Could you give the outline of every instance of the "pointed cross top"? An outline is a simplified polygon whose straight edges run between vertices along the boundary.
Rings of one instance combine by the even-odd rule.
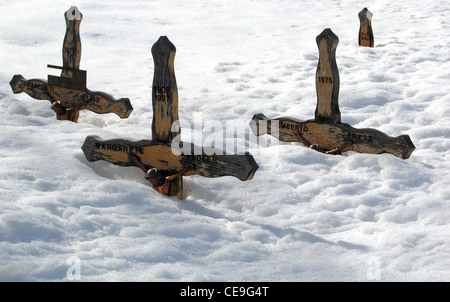
[[[165,57],[169,58],[171,54],[176,52],[176,48],[173,43],[169,40],[167,36],[160,36],[160,37],[153,45],[151,49],[153,57],[160,55],[158,56]]]
[[[83,16],[76,6],[71,6],[68,11],[66,11],[64,15],[66,19],[66,20],[71,21],[75,20],[77,21],[81,21],[83,17]]]
[[[365,8],[358,13],[358,18],[359,16],[360,20],[364,18],[366,18],[370,20],[371,20],[373,16],[373,12],[372,14],[367,8]]]
[[[320,48],[320,45],[319,45],[322,40],[326,40],[327,42],[328,43],[336,48],[337,44],[339,43],[339,39],[330,28],[325,28],[316,38],[316,42]]]

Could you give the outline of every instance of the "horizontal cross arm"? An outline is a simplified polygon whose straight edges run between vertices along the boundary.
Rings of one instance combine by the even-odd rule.
[[[25,92],[30,96],[35,99],[42,100],[48,100],[52,103],[52,99],[48,92],[48,85],[46,81],[42,79],[34,79],[26,80],[21,74],[17,74],[13,76],[10,82],[10,85],[14,94]]]
[[[170,145],[149,140],[134,141],[121,139],[104,140],[97,136],[88,136],[83,144],[82,149],[86,157],[90,162],[102,160],[121,166],[136,166],[136,161],[132,158],[137,156],[142,164],[148,169],[153,168],[163,171],[174,173],[181,171],[185,167],[189,166],[192,168],[184,174],[186,176],[195,174],[211,178],[226,176],[232,176],[244,181],[252,179],[258,167],[252,155],[248,154],[236,155],[208,155],[203,152],[198,155],[194,153],[190,154],[182,154],[178,155],[174,153]],[[186,146],[191,150],[198,149],[194,145],[190,146]],[[183,150],[188,150],[185,145]]]
[[[102,114],[103,113],[109,113],[109,112],[117,114],[121,119],[128,118],[133,110],[133,108],[129,99],[130,98],[124,98],[116,99],[107,93],[91,91],[88,89],[85,90],[87,100],[89,100],[86,105],[86,109],[88,109],[96,113]]]
[[[290,142],[302,142],[301,137],[311,144],[317,144],[323,148],[332,149],[347,145],[342,151],[352,151],[375,154],[390,153],[398,157],[405,159],[409,158],[415,147],[408,135],[401,135],[397,137],[391,137],[380,131],[368,128],[362,129],[357,129],[345,123],[321,123],[310,120],[304,121],[290,117],[280,117],[273,119],[269,119],[263,114],[255,114],[250,124],[255,135],[270,134],[278,132],[277,138],[281,141]],[[277,126],[277,130],[272,128]],[[295,133],[300,133],[300,136]]]

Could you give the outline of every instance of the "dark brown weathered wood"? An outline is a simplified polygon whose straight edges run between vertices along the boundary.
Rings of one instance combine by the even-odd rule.
[[[63,88],[82,91],[86,89],[87,79],[87,72],[84,70],[76,69],[74,68],[62,67],[48,64],[47,67],[57,69],[62,69],[62,74],[66,71],[70,71],[70,76],[59,76],[61,77],[56,76],[48,75],[48,85]]]
[[[18,75],[14,75],[10,82],[11,90],[16,94],[24,92],[30,96],[35,99],[42,100],[47,100],[51,102],[53,101],[52,97],[48,94],[48,84],[46,80],[40,79],[34,79],[26,80],[22,75],[16,74]]]
[[[183,190],[183,176],[198,175],[212,178],[226,176],[233,176],[245,182],[252,179],[258,167],[252,155],[248,153],[241,155],[224,155],[219,149],[213,156],[199,147],[189,143],[181,142],[181,129],[174,123],[178,121],[178,94],[174,68],[175,46],[164,35],[151,47],[155,65],[152,94],[153,115],[152,126],[152,140],[133,141],[122,139],[104,140],[97,136],[88,136],[83,144],[82,149],[89,161],[103,160],[119,166],[136,166],[145,172],[149,176],[148,170],[155,168],[163,175],[171,178],[168,190],[165,185],[156,185],[152,183],[153,188],[159,193],[169,196],[175,196],[179,199],[184,199]]]
[[[313,120],[303,121],[290,117],[281,117],[270,119],[263,114],[254,115],[250,124],[253,132],[256,136],[267,134],[272,135],[272,124],[277,125],[276,133],[280,141],[289,142],[302,142],[295,132],[299,132],[306,140],[312,144],[317,144],[322,147],[328,149],[333,149],[345,145],[347,146],[341,152],[350,151],[375,154],[389,153],[406,160],[416,148],[408,135],[401,135],[397,137],[391,137],[380,131],[368,128],[358,129],[344,123],[319,123]],[[265,121],[264,127],[260,127],[260,121]]]
[[[317,100],[317,104],[315,112],[315,121],[318,122],[339,123],[341,121],[341,117],[338,100],[340,82],[338,69],[337,67],[335,54],[337,45],[339,41],[338,37],[329,29],[325,29],[321,34],[316,37],[316,42],[319,49],[319,60],[316,72],[316,77],[315,81],[316,85]]]
[[[117,100],[107,93],[91,91],[86,88],[86,71],[79,69],[81,57],[81,41],[79,28],[83,16],[79,11],[77,7],[73,6],[64,15],[66,23],[66,33],[64,38],[62,50],[63,66],[48,65],[49,68],[61,69],[61,76],[48,75],[47,81],[40,79],[33,79],[27,80],[20,74],[14,75],[10,83],[13,92],[17,94],[24,92],[36,99],[41,100],[48,100],[53,104],[58,103],[65,111],[70,111],[70,114],[62,114],[56,113],[58,120],[68,120],[74,122],[78,121],[80,110],[87,109],[99,114],[112,113],[116,114],[121,118],[127,118],[133,110],[133,108],[128,98],[122,98]]]
[[[366,8],[365,8],[357,14],[360,20],[360,26],[358,40],[359,45],[365,47],[374,47],[374,37],[372,27],[372,20],[373,14]]]
[[[177,132],[172,132],[172,126],[175,121],[178,121],[178,91],[177,82],[175,76],[175,58],[176,48],[166,36],[161,36],[152,47],[152,52],[154,67],[153,75],[152,92],[153,119],[152,122],[152,140],[157,143],[161,143],[170,144],[175,136],[181,133],[179,129]],[[181,175],[173,180],[169,192],[168,196],[176,196],[180,199],[183,199],[183,176]]]
[[[175,47],[166,36],[161,36],[151,49],[154,61],[154,74],[152,88],[153,122],[152,120],[152,140],[157,142],[166,143],[170,143],[174,137],[180,134],[179,130],[172,132],[172,126],[175,121],[178,121],[178,92],[174,69],[174,60],[176,51]]]
[[[75,69],[79,69],[80,66],[82,47],[80,35],[80,26],[83,16],[76,6],[72,6],[69,10],[64,13],[65,23],[66,21],[66,31],[63,43],[63,48],[62,52],[63,58],[63,67]],[[61,77],[72,78],[72,71],[68,69],[63,69],[61,73]]]
[[[176,48],[166,36],[161,36],[154,44],[151,49],[154,62],[154,73],[152,87],[152,105],[153,109],[152,132],[152,140],[156,143],[161,143],[170,144],[173,138],[180,134],[180,130],[172,133],[172,126],[175,121],[178,121],[178,93],[176,79],[174,69],[174,61],[176,52]],[[173,180],[171,186],[169,196],[176,196],[182,200],[183,184],[183,176],[181,175]]]
[[[59,101],[64,108],[73,108],[82,105],[82,109],[87,109],[99,114],[111,113],[115,113],[121,118],[127,118],[133,110],[133,108],[128,98],[115,99],[110,95],[103,92],[90,91],[89,89],[85,89],[84,91],[64,88],[56,86],[50,86],[47,81],[40,79],[33,79],[27,80],[20,75],[15,75],[10,82],[10,85],[14,93],[18,93],[25,92],[34,99],[43,100],[47,100],[51,102]],[[77,120],[71,120],[75,122]]]

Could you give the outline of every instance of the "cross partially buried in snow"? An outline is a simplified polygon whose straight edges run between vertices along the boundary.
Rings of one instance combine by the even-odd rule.
[[[398,157],[405,159],[409,158],[415,147],[408,135],[401,135],[397,137],[391,137],[375,129],[356,129],[347,124],[341,122],[341,116],[338,103],[339,85],[339,76],[335,56],[336,47],[339,41],[337,36],[329,29],[325,29],[316,39],[319,50],[319,61],[316,73],[316,81],[317,103],[314,120],[302,121],[292,117],[281,117],[273,119],[278,127],[278,139],[287,142],[300,142],[309,147],[328,154],[337,154],[347,151],[352,151],[375,154],[390,153]],[[263,114],[254,114],[250,125],[255,135],[270,134],[274,132],[271,128],[271,120]],[[260,127],[260,121],[264,121],[264,127]]]
[[[369,47],[374,47],[374,38],[371,21],[372,21],[373,14],[366,8],[363,9],[363,10],[359,12],[358,16],[360,20],[360,24],[359,35],[358,41],[360,46]]]
[[[178,119],[178,92],[174,69],[175,46],[171,43],[167,37],[163,36],[152,46],[152,53],[154,60],[154,75],[152,89],[153,118],[152,125],[152,140],[133,141],[122,139],[104,140],[97,136],[88,136],[83,144],[82,149],[89,162],[104,160],[113,164],[121,166],[135,166],[141,168],[156,191],[167,196],[176,196],[180,199],[184,199],[183,192],[183,176],[194,175],[199,175],[212,178],[224,176],[233,176],[243,181],[251,180],[259,167],[251,154],[247,153],[240,155],[226,155],[206,154],[202,148],[189,143],[180,142],[177,147],[174,138],[179,138],[180,134]]]
[[[48,75],[48,80],[34,79],[27,80],[20,74],[14,75],[10,83],[13,92],[17,94],[23,92],[38,100],[49,100],[51,103],[51,108],[55,111],[58,120],[68,120],[74,122],[78,121],[80,110],[87,109],[99,114],[108,113],[114,113],[123,118],[127,118],[133,110],[129,98],[114,99],[111,95],[101,92],[95,92],[91,91],[86,88],[86,71],[79,69],[81,57],[81,43],[79,29],[83,16],[76,6],[72,6],[64,15],[66,22],[66,33],[64,38],[62,54],[63,58],[63,66],[47,65],[48,67],[62,70],[60,77]]]

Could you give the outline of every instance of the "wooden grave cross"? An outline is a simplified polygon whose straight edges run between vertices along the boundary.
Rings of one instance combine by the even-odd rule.
[[[401,135],[397,137],[391,137],[375,129],[357,129],[347,124],[341,122],[338,100],[339,86],[339,75],[335,58],[335,53],[339,38],[329,29],[325,29],[316,39],[319,50],[319,61],[316,72],[317,106],[315,112],[315,119],[304,121],[291,117],[280,117],[271,120],[262,113],[255,114],[250,123],[253,133],[257,136],[265,134],[272,134],[272,120],[279,129],[274,129],[273,133],[278,133],[278,139],[287,142],[300,142],[309,147],[328,154],[339,154],[346,151],[352,151],[375,154],[388,153],[392,154],[403,159],[409,158],[415,147],[408,135]]]
[[[47,65],[47,67],[62,70],[60,77],[49,75],[47,81],[40,79],[33,79],[27,80],[20,74],[14,75],[10,83],[12,90],[15,94],[25,92],[33,98],[40,100],[49,100],[58,120],[68,120],[74,122],[78,121],[80,110],[87,109],[99,114],[108,113],[115,113],[121,118],[128,118],[133,108],[128,98],[122,98],[117,100],[107,93],[90,91],[86,86],[86,71],[79,69],[82,49],[79,29],[83,16],[76,6],[72,6],[64,15],[66,23],[66,31],[63,43],[62,55],[63,59],[63,66]]]
[[[152,123],[152,140],[133,141],[122,139],[104,140],[97,136],[88,136],[83,144],[82,149],[88,161],[103,160],[119,166],[136,166],[142,169],[155,190],[162,194],[169,196],[176,196],[180,200],[186,198],[183,194],[183,176],[196,175],[213,178],[224,176],[233,176],[245,182],[252,179],[258,167],[252,155],[248,153],[236,155],[223,155],[220,151],[212,155],[205,153],[204,149],[189,143],[173,140],[180,137],[180,130],[178,120],[178,92],[174,69],[174,60],[176,49],[166,36],[161,36],[157,42],[152,46],[152,53],[154,61],[154,75],[152,89],[153,118]],[[197,150],[201,150],[201,154],[197,154]],[[156,181],[157,177],[162,179]]]
[[[374,47],[374,38],[371,21],[373,16],[373,14],[366,8],[365,8],[357,14],[360,20],[359,38],[358,39],[359,45],[365,47]]]

